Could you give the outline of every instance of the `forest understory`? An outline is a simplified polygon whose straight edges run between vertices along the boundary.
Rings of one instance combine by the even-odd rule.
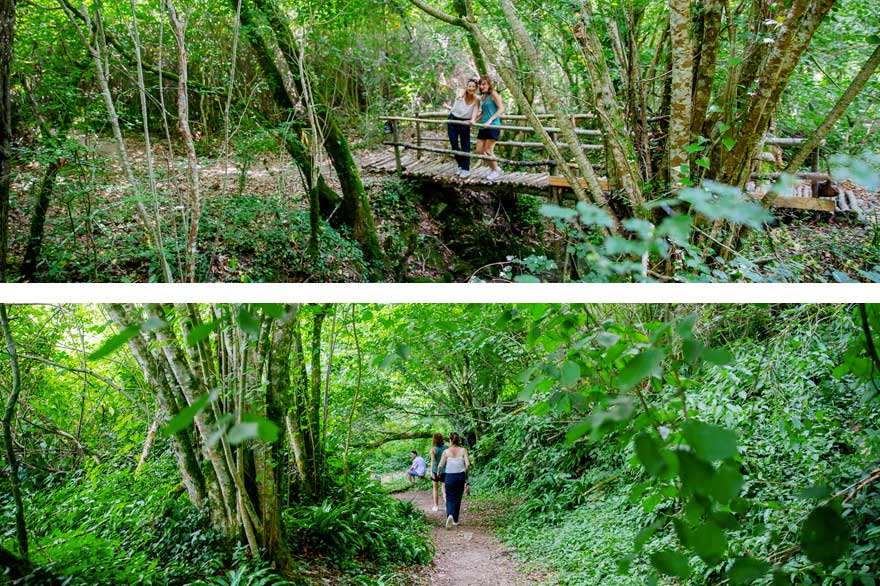
[[[452,189],[384,175],[364,175],[364,181],[387,262],[382,269],[387,282],[506,282],[524,275],[546,281],[560,280],[553,256],[564,239],[557,224],[541,214],[542,197]],[[345,230],[338,231],[326,221],[318,260],[308,254],[308,208],[301,177],[288,158],[268,151],[244,155],[233,152],[226,158],[203,156],[199,179],[205,187],[205,211],[198,243],[199,281],[212,282],[356,282],[375,279],[357,244]],[[78,172],[59,173],[56,198],[47,213],[42,257],[36,268],[37,282],[150,282],[159,278],[157,262],[143,246],[144,231],[136,216],[112,142],[92,138],[81,154],[87,158]],[[712,270],[690,271],[685,267],[660,281],[824,282],[880,280],[880,195],[848,182],[862,206],[861,215],[775,209],[773,221],[748,236],[738,254]],[[24,255],[35,200],[44,168],[35,164],[21,168],[12,185],[10,262],[14,265]],[[175,248],[185,230],[175,199],[157,198],[150,206],[163,221],[167,257],[180,260],[181,251]],[[171,193],[183,189],[185,160],[176,158],[171,172],[168,161],[156,164],[161,174],[156,186]],[[145,169],[144,142],[132,138],[126,142],[133,165]],[[325,160],[323,172],[332,187],[338,188],[334,173]],[[355,150],[356,160],[368,158],[376,149]],[[162,156],[164,148],[158,148],[153,156]]]
[[[877,383],[880,312],[875,305],[442,305],[300,305],[112,305],[106,306],[0,306],[11,349],[0,366],[2,377],[16,371],[14,414],[8,423],[16,460],[0,455],[8,475],[0,476],[0,511],[9,520],[0,536],[0,564],[6,584],[23,585],[376,586],[552,586],[705,585],[874,586],[880,576],[880,412]],[[446,530],[442,511],[433,513],[427,480],[410,489],[404,473],[413,461],[409,451],[427,455],[433,432],[447,434],[459,429],[471,457],[470,484],[458,526]],[[224,480],[225,469],[241,491],[230,505],[239,516],[225,518],[223,495],[198,489]],[[189,406],[170,418],[161,411],[179,392],[190,396]],[[184,388],[160,383],[175,368]],[[222,392],[206,390],[216,374],[225,382]],[[267,373],[263,384],[249,375],[256,369]],[[192,368],[181,362],[191,350]]]

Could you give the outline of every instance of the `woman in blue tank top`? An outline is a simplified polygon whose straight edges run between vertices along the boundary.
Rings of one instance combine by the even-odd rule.
[[[500,118],[504,111],[504,107],[499,94],[495,90],[489,77],[485,75],[480,77],[478,87],[481,94],[479,108],[475,110],[471,123],[475,124],[478,117],[480,129],[478,133],[476,149],[477,154],[483,154],[489,156],[494,156],[494,146],[500,136],[500,128],[501,122]],[[487,161],[491,169],[486,179],[491,181],[498,178],[500,174],[497,161]]]

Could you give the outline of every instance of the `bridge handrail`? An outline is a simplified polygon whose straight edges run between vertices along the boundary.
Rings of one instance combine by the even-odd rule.
[[[458,120],[438,119],[414,117],[392,116],[382,116],[378,119],[385,121],[391,121],[410,122],[441,125],[446,124],[452,124],[478,127],[481,125],[472,125],[467,121]],[[493,125],[493,129],[518,131],[533,132],[537,131],[531,126]],[[584,136],[601,136],[601,131],[589,129],[575,129],[576,134]],[[560,132],[559,127],[543,127],[549,133],[556,133]]]
[[[441,142],[446,142],[443,138],[421,137],[421,124],[441,125],[450,124],[481,127],[481,125],[473,125],[468,121],[447,119],[448,113],[440,110],[424,113],[418,113],[414,116],[380,116],[379,119],[390,125],[394,141],[384,141],[383,144],[394,147],[397,170],[402,171],[400,148],[417,150],[417,159],[422,151],[463,156],[477,159],[494,161],[509,165],[529,167],[538,166],[548,166],[552,173],[556,166],[555,161],[518,161],[454,150],[422,146],[423,140]],[[400,141],[398,129],[398,122],[415,122],[416,138],[416,146]],[[764,143],[769,145],[788,146],[801,144],[808,139],[801,137],[764,137]],[[811,155],[811,171],[814,197],[818,196],[818,168],[819,146]],[[542,142],[520,141],[499,141],[497,145],[530,148],[547,148]],[[492,125],[493,129],[517,131],[533,133],[537,130],[531,126],[509,125]],[[574,128],[577,136],[601,137],[601,130]],[[575,113],[569,116],[575,124],[578,119],[595,118],[590,114]],[[585,150],[603,150],[602,145],[579,143],[580,147]],[[544,127],[544,131],[553,134],[560,133],[560,127]],[[506,115],[503,117],[514,120],[524,120],[528,117],[521,115]],[[538,119],[550,119],[555,118],[553,114],[537,114]],[[554,141],[557,148],[572,148],[567,143]]]
[[[555,165],[555,161],[549,160],[525,161],[518,161],[498,157],[483,155],[471,152],[466,152],[454,150],[412,145],[407,143],[391,141],[383,141],[382,145],[401,147],[419,151],[465,156],[475,159],[493,161],[508,165],[528,167],[549,166],[551,167]]]

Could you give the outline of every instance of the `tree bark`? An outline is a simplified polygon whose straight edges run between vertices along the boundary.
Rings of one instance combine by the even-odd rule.
[[[5,282],[7,278],[7,259],[9,240],[9,223],[11,176],[12,171],[11,162],[11,143],[12,135],[10,79],[10,66],[13,55],[13,48],[15,21],[15,0],[0,0],[0,282]]]
[[[195,268],[198,252],[198,234],[201,211],[201,202],[199,178],[199,169],[189,119],[188,88],[188,57],[185,45],[185,25],[178,16],[173,0],[165,0],[168,14],[178,51],[178,127],[184,141],[189,169],[189,179],[188,226],[184,257],[186,279],[190,282],[196,282]]]
[[[690,0],[668,0],[670,18],[669,23],[670,31],[672,66],[671,107],[666,149],[670,171],[671,184],[677,187],[682,185],[683,172],[682,167],[688,165],[688,157],[685,148],[691,141],[693,67],[694,61],[693,43],[690,36]]]
[[[94,21],[88,13],[77,9],[66,1],[62,0],[62,6],[70,22],[75,28],[92,59],[101,93],[108,115],[108,120],[114,133],[121,164],[130,188],[136,201],[136,207],[147,236],[147,241],[155,250],[158,263],[162,270],[162,276],[166,282],[173,282],[173,274],[165,256],[161,233],[154,224],[142,200],[138,184],[134,176],[121,130],[117,113],[109,85],[109,73],[105,68],[104,58],[106,47],[102,46],[100,39],[103,38],[100,11],[96,9]],[[95,34],[95,40],[93,45],[76,23],[76,17],[86,22],[88,31]]]
[[[878,44],[873,52],[844,92],[820,125],[809,137],[792,159],[785,170],[790,173],[796,173],[800,167],[811,153],[827,135],[861,90],[872,75],[880,63],[880,44]]]
[[[285,59],[291,79],[301,100],[307,96],[311,96],[313,113],[317,120],[324,147],[334,167],[342,189],[342,212],[347,224],[351,227],[353,237],[361,245],[366,261],[380,261],[383,257],[370,207],[357,164],[352,156],[348,141],[325,99],[311,84],[310,73],[301,63],[299,49],[291,33],[290,25],[279,9],[274,0],[253,0],[256,6],[267,18],[279,47]]]
[[[472,55],[477,73],[481,75],[489,73],[485,59],[478,43],[472,34],[466,32],[466,39]],[[453,7],[455,12],[458,17],[463,19],[468,18],[472,18],[472,8],[470,4],[467,0],[453,0]]]
[[[2,428],[7,460],[10,470],[10,478],[15,508],[15,516],[16,534],[20,556],[26,560],[28,556],[28,540],[21,489],[21,480],[19,476],[19,467],[12,436],[12,424],[21,388],[20,374],[15,342],[10,327],[5,304],[0,304],[0,320],[5,338],[12,376],[12,386],[8,395],[2,420]]]

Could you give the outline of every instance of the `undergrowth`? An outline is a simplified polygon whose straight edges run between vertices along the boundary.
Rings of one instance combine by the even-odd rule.
[[[730,519],[728,551],[744,551],[754,558],[769,560],[779,574],[756,578],[754,584],[874,584],[880,570],[880,487],[872,483],[848,497],[841,510],[851,530],[852,544],[844,557],[829,567],[810,562],[797,547],[802,524],[818,502],[840,492],[842,501],[856,483],[868,476],[880,457],[880,408],[855,378],[834,376],[853,331],[852,318],[841,307],[783,309],[771,323],[761,319],[749,327],[749,313],[764,315],[767,309],[744,307],[734,322],[746,325],[725,345],[735,358],[725,366],[706,366],[687,393],[688,408],[694,416],[738,432],[741,469],[746,478],[742,497],[746,507]],[[485,492],[523,497],[499,527],[499,535],[529,561],[540,561],[551,575],[550,584],[642,584],[650,569],[646,555],[636,555],[635,540],[643,541],[646,554],[677,545],[672,525],[662,526],[676,502],[676,492],[646,490],[650,485],[633,452],[630,432],[615,432],[596,443],[581,441],[569,446],[563,439],[565,424],[521,411],[497,427],[505,433],[483,438],[476,450],[491,454],[472,481]],[[711,567],[692,554],[693,572],[684,584],[721,584],[725,579],[726,565]],[[677,398],[670,390],[650,399],[658,407]],[[707,333],[727,327],[721,322],[706,324]]]

